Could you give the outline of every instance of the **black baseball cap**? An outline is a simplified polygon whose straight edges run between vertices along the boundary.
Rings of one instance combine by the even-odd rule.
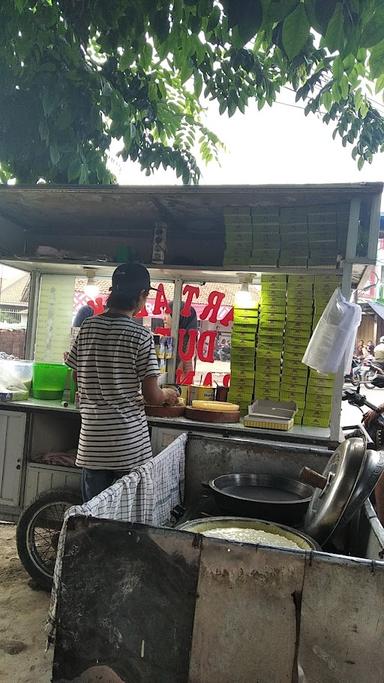
[[[136,263],[125,263],[118,266],[115,270],[112,276],[112,290],[121,292],[134,290],[136,292],[153,290],[157,292],[157,289],[151,286],[149,271],[142,264]]]

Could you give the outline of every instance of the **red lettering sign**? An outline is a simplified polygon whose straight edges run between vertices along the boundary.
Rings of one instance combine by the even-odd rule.
[[[159,284],[156,295],[155,302],[153,310],[153,316],[158,316],[163,313],[167,314],[171,314],[171,309],[168,303],[165,293],[163,284]]]
[[[204,362],[213,363],[214,361],[214,353],[215,343],[217,335],[217,331],[206,331],[201,333],[197,344],[197,354],[200,361]]]
[[[223,378],[223,385],[224,387],[228,387],[230,386],[230,382],[231,376],[230,374],[225,374]]]
[[[212,323],[216,323],[220,307],[224,298],[225,298],[225,293],[214,291],[209,294],[206,307],[205,307],[200,316],[201,321],[208,319]]]
[[[194,295],[198,299],[200,292],[200,288],[197,286],[185,285],[183,289],[183,295],[187,295],[186,300],[180,314],[184,317],[189,317],[191,313],[192,303]]]
[[[178,337],[178,355],[181,360],[185,362],[190,361],[194,358],[198,333],[198,330],[190,330],[180,329]],[[187,341],[184,350],[184,342],[185,338]]]
[[[232,321],[233,323],[233,306],[224,317],[219,321],[221,325],[227,327]]]
[[[180,367],[176,372],[176,384],[181,385],[189,385],[193,384],[195,374],[193,370],[188,372],[187,372],[184,376],[183,371]]]

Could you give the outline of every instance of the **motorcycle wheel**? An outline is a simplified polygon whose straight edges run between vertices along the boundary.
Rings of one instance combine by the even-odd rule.
[[[371,369],[367,369],[362,375],[362,382],[365,388],[369,390],[370,390],[375,388],[375,385],[371,383],[373,382],[372,381],[376,375],[377,374],[375,370]]]
[[[80,494],[70,489],[53,489],[42,494],[24,510],[17,525],[16,536],[18,554],[21,561],[28,574],[35,580],[37,584],[47,591],[51,591],[59,537],[65,513],[68,508],[81,502]]]

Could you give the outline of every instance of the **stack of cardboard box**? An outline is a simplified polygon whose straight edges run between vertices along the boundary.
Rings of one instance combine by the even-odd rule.
[[[253,232],[253,242],[251,259],[251,263],[262,266],[277,265],[280,253],[279,208],[251,208]]]
[[[280,379],[286,312],[286,275],[266,275],[261,275],[261,307],[256,358],[255,387],[255,399],[279,400],[280,392]]]
[[[310,369],[306,398],[305,408],[303,418],[303,425],[310,426],[327,427],[330,421],[334,383],[335,378],[334,375],[322,375]],[[314,282],[314,305],[313,328],[314,330],[320,318],[334,291],[340,285],[340,278],[327,275],[315,275]]]
[[[305,406],[308,375],[308,367],[301,362],[311,336],[313,312],[313,277],[306,275],[289,275],[287,289],[287,311],[284,341],[284,349],[280,399],[285,401],[292,400],[296,403],[298,409],[295,418],[295,424],[301,424]]]
[[[308,236],[307,213],[306,208],[282,208],[280,211],[280,251],[279,266],[301,267],[306,268],[309,256],[309,241]]]
[[[224,265],[245,265],[250,264],[251,260],[253,233],[251,214],[251,207],[224,207],[225,241],[226,245],[224,255]]]
[[[254,380],[255,374],[254,370],[256,341],[259,313],[259,305],[255,303],[253,308],[242,308],[234,307],[234,318],[231,337],[231,383],[228,397],[228,401],[239,405],[242,413],[246,415],[249,405],[253,400]]]

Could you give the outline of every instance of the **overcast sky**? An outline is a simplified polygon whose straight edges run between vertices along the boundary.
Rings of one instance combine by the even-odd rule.
[[[270,109],[267,105],[260,113],[255,105],[251,105],[244,115],[239,112],[229,119],[227,115],[219,116],[216,104],[209,103],[207,115],[207,125],[217,133],[226,146],[228,151],[220,153],[221,167],[214,163],[202,167],[201,184],[319,183],[384,181],[384,154],[378,155],[371,165],[365,164],[362,171],[358,171],[356,162],[352,158],[350,145],[343,149],[340,138],[332,139],[333,128],[324,124],[321,119],[313,115],[305,117],[302,109],[277,103]],[[174,173],[170,171],[160,171],[148,178],[141,172],[138,164],[127,162],[114,169],[120,184],[174,184],[178,182]],[[277,100],[294,105],[294,93],[284,89]]]

